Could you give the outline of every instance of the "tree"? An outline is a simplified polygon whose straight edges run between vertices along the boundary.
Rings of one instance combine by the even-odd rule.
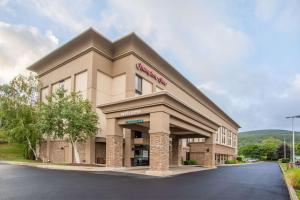
[[[285,155],[284,155],[284,144],[282,144],[277,148],[276,155],[277,153],[277,158],[279,159],[284,158]],[[285,145],[286,146],[285,148],[286,158],[290,158],[290,152],[291,154],[290,147],[287,145]]]
[[[75,162],[80,164],[80,158],[77,145],[79,141],[85,141],[89,137],[96,136],[98,128],[97,127],[98,118],[96,113],[92,111],[91,105],[89,101],[83,99],[82,96],[77,93],[73,92],[68,95],[64,89],[60,88],[51,96],[47,98],[48,102],[46,103],[42,103],[40,107],[40,112],[38,125],[42,133],[44,133],[55,138],[68,138],[72,145],[74,152]]]
[[[25,143],[27,148],[34,154],[35,159],[37,160],[36,145],[42,137],[41,133],[40,133],[36,127],[37,117],[36,107],[38,94],[38,89],[39,83],[37,78],[32,74],[28,76],[20,75],[16,77],[8,84],[4,84],[0,86],[0,127],[5,134],[6,134],[10,141],[21,143]]]
[[[261,150],[261,149],[260,145],[254,144],[248,144],[250,145],[246,145],[242,147],[241,147],[240,151],[239,151],[241,155],[244,155],[245,157],[252,158],[260,159],[262,155]]]
[[[281,143],[281,141],[277,139],[271,137],[269,138],[268,138],[262,141],[261,146],[262,152],[263,150],[263,155],[267,157],[265,158],[268,160],[274,160],[278,159],[276,153],[277,149]]]
[[[300,143],[296,143],[295,146],[295,153],[296,155],[300,155]]]

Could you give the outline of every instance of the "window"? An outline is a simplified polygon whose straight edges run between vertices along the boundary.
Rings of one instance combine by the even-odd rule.
[[[41,89],[41,91],[40,98],[41,102],[46,103],[47,101],[48,91],[48,87]]]
[[[87,72],[83,72],[78,74],[75,77],[75,91],[80,93],[85,100],[87,97]]]
[[[236,136],[233,132],[233,143],[232,145],[235,149],[236,145]]]
[[[151,94],[153,89],[153,87],[152,83],[146,80],[147,79],[142,79],[142,94],[144,95]]]
[[[226,140],[226,136],[225,127],[221,127],[222,129],[222,144],[225,144]]]
[[[163,90],[163,89],[157,86],[156,87],[156,92],[164,91]]]
[[[64,81],[60,81],[58,84],[59,84],[59,88],[64,89],[65,89],[64,86]]]
[[[216,133],[215,138],[216,143],[218,143],[219,139],[219,130],[221,129],[218,129]]]
[[[232,135],[231,137],[231,131],[229,130],[227,130],[227,145],[230,145],[231,147],[231,139]]]
[[[142,132],[138,131],[135,131],[134,139],[135,138],[142,138]]]
[[[137,75],[136,74],[135,83],[135,90],[136,94],[141,95],[142,95],[142,77],[141,77]]]
[[[54,94],[57,90],[61,88],[62,89],[66,90],[66,94],[69,94],[71,91],[71,79],[69,78],[62,80],[61,81],[56,83],[52,85],[52,94]]]

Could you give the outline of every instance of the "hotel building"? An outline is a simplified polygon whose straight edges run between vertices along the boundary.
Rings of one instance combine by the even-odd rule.
[[[91,164],[106,164],[107,167],[118,168],[144,165],[149,166],[149,173],[163,173],[168,171],[170,165],[180,165],[184,159],[195,159],[199,165],[210,167],[223,163],[227,159],[233,159],[237,154],[237,134],[239,125],[175,69],[134,33],[128,35],[114,42],[110,41],[94,30],[90,28],[67,43],[55,50],[32,65],[28,69],[38,74],[42,84],[40,97],[43,102],[47,95],[51,95],[57,88],[62,87],[69,92],[74,91],[80,92],[83,96],[91,102],[93,110],[97,112],[99,119],[99,130],[96,136],[80,143],[79,152],[82,163]],[[71,163],[73,159],[73,151],[68,141],[48,138],[40,144],[39,155],[41,159],[56,163]]]

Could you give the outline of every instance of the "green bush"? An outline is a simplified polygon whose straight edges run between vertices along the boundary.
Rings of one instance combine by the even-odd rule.
[[[226,159],[225,164],[237,164],[237,160],[227,160]]]
[[[281,163],[289,163],[290,161],[290,159],[288,158],[282,158],[281,161]]]
[[[239,156],[235,159],[238,161],[242,161],[242,157],[240,156]]]
[[[186,165],[196,165],[197,163],[197,161],[195,160],[187,160],[183,161],[183,164]]]

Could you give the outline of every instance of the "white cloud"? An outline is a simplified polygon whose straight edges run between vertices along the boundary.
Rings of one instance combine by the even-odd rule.
[[[293,82],[294,87],[300,90],[300,74],[296,74],[295,77],[294,81]]]
[[[211,92],[213,92],[219,95],[224,95],[228,94],[228,91],[224,88],[222,88],[222,87],[218,85],[218,83],[214,81],[210,81],[210,82],[203,83],[198,86],[199,89],[201,90],[205,90]]]
[[[0,21],[0,71],[1,69],[0,78],[0,83],[6,82],[8,81],[18,74],[24,72],[27,67],[42,56],[49,52],[58,46],[58,40],[51,31],[48,31],[44,34],[42,33],[35,27],[20,25],[13,25]]]
[[[257,18],[264,22],[271,22],[277,30],[279,30],[282,32],[294,33],[297,35],[300,31],[300,1],[298,0],[256,0],[256,3],[255,14]]]
[[[3,7],[7,5],[8,1],[9,0],[0,0],[0,7]]]
[[[107,33],[111,31],[117,31],[119,35],[123,35],[127,32],[135,31],[161,52],[167,51],[172,54],[176,55],[181,64],[185,66],[188,71],[199,74],[199,79],[206,82],[214,78],[218,78],[223,75],[223,71],[238,67],[238,64],[248,57],[252,50],[251,40],[246,33],[236,28],[233,22],[227,16],[224,12],[225,5],[216,6],[213,2],[192,1],[188,4],[184,4],[180,1],[172,1],[172,7],[169,2],[161,1],[124,1],[114,0],[110,2],[110,10],[105,10],[102,14],[102,20],[100,21],[99,30]],[[220,65],[224,68],[220,71]],[[109,24],[106,19],[110,19]]]
[[[256,4],[255,13],[256,17],[257,17],[263,21],[266,22],[272,19],[276,13],[277,10],[280,4],[280,0],[256,0]]]
[[[44,1],[36,0],[32,0],[32,5],[38,13],[44,16],[58,24],[62,25],[62,27],[69,28],[73,31],[77,32],[81,32],[89,26],[93,25],[91,20],[88,19],[85,15],[89,14],[88,13],[87,9],[90,5],[90,1],[88,0],[79,0],[75,1],[71,0],[63,0],[65,1],[59,0]]]
[[[282,31],[282,32],[293,33],[298,37],[298,35],[300,32],[300,1],[298,0],[287,0],[281,11],[278,16],[278,18],[275,23],[275,25],[278,29]]]

